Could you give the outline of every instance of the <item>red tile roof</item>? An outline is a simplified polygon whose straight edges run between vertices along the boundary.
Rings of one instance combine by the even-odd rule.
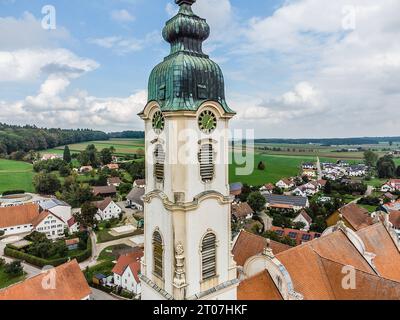
[[[15,206],[0,208],[0,228],[6,228],[14,226],[23,225],[27,225],[32,224],[32,221],[39,216],[39,206],[36,204],[27,204],[23,205]]]
[[[104,199],[105,200],[93,202],[93,204],[94,206],[102,211],[104,211],[113,200],[111,199],[113,198],[108,197]]]
[[[356,231],[366,227],[372,224],[372,219],[369,215],[369,211],[353,203],[351,203],[339,209],[339,213],[342,214],[343,218],[350,224],[351,228]]]
[[[241,282],[238,288],[237,294],[238,300],[283,300],[282,296],[277,288],[270,275],[267,271],[264,271],[259,274],[252,277]]]
[[[310,232],[298,230],[296,229],[284,228],[272,226],[270,230],[276,232],[279,236],[283,237],[286,236],[290,238],[296,242],[296,245],[301,245],[301,244],[315,239],[320,237],[321,235],[320,233],[314,232]]]
[[[253,256],[258,255],[263,253],[264,249],[267,245],[268,241],[266,238],[250,233],[244,230],[242,230],[238,236],[232,251],[235,260],[238,265],[243,266],[247,260],[249,258]],[[282,252],[291,248],[290,246],[271,240],[270,243],[270,247],[275,255],[276,254]]]
[[[43,273],[0,291],[0,300],[42,300],[46,301],[53,300],[83,300],[91,294],[91,290],[76,260],[74,260],[55,268],[53,273]],[[49,289],[43,286],[51,275],[54,275],[54,289]]]
[[[54,216],[54,217],[62,222],[64,222],[63,220],[53,213],[49,211],[45,210],[46,211],[42,211],[32,222],[32,224],[35,228],[36,227],[45,219],[50,215]]]
[[[245,219],[248,215],[252,215],[254,212],[254,211],[247,202],[243,202],[241,203],[232,203],[232,215],[233,215],[238,219]]]
[[[110,186],[105,186],[93,187],[92,190],[95,196],[99,195],[103,195],[116,194],[117,192],[116,187],[112,185]]]
[[[76,217],[72,217],[67,221],[68,227],[71,227],[76,223],[75,218]]]
[[[387,230],[382,223],[377,223],[373,225],[362,229],[356,233],[360,236],[364,243],[367,251],[376,254],[376,256],[373,261],[381,276],[393,280],[400,281],[400,254],[393,240]]]
[[[390,212],[389,219],[392,224],[393,224],[394,228],[399,229],[400,229],[400,211],[392,210],[388,212]]]
[[[302,215],[306,221],[310,224],[312,223],[312,219],[304,209],[302,210],[301,211],[299,215]]]
[[[127,267],[132,265],[131,271],[139,271],[140,273],[140,264],[139,266],[135,265],[135,263],[140,262],[141,257],[143,257],[144,253],[143,249],[141,248],[137,248],[137,250],[133,252],[127,254],[121,255],[118,259],[117,263],[112,270],[112,272],[117,274],[121,276],[123,274]],[[137,276],[136,274],[135,279]]]
[[[400,296],[400,254],[389,233],[381,222],[371,226],[366,227],[356,233],[364,240],[367,251],[377,255],[373,260],[377,271],[369,264],[364,256],[360,253],[342,230],[337,231],[315,240],[285,251],[275,255],[277,259],[281,262],[289,274],[295,291],[303,295],[304,300],[398,300]],[[274,299],[271,288],[274,284],[270,277],[259,278],[255,277],[244,281],[245,294],[254,299]],[[343,287],[344,267],[353,266],[355,273],[355,288],[347,290]],[[238,297],[243,300],[247,297],[241,293],[241,285],[238,287]],[[252,296],[252,287],[254,288]]]

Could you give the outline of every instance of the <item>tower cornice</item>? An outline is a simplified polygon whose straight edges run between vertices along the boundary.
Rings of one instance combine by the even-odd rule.
[[[213,191],[206,191],[202,193],[195,197],[193,201],[184,203],[172,202],[165,193],[159,190],[155,190],[148,193],[142,198],[145,203],[149,203],[153,198],[157,198],[161,200],[165,208],[170,211],[183,211],[187,212],[196,210],[199,206],[201,202],[210,199],[214,199],[218,200],[219,204],[230,204],[233,200],[232,196],[225,196],[219,192]]]

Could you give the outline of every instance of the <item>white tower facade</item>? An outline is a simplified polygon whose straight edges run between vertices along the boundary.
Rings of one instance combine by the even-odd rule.
[[[164,38],[171,43],[171,54],[153,70],[149,82],[149,101],[140,116],[144,120],[146,137],[145,147],[146,153],[146,193],[144,197],[145,243],[145,254],[142,260],[141,278],[142,284],[142,299],[147,300],[219,299],[228,300],[236,300],[236,289],[238,284],[236,266],[231,253],[232,246],[231,231],[231,198],[229,194],[229,122],[235,113],[226,105],[222,72],[219,67],[202,52],[201,44],[208,36],[210,31],[207,23],[192,12],[191,5],[196,0],[175,0],[180,6],[180,12],[167,23],[163,33]]]

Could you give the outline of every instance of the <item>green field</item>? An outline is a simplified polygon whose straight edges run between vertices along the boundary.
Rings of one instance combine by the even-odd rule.
[[[121,155],[128,154],[135,154],[139,152],[144,152],[144,141],[141,139],[113,139],[106,141],[99,141],[87,142],[68,145],[72,153],[78,153],[86,149],[89,144],[94,144],[96,148],[100,151],[103,149],[113,147],[116,149],[116,154]],[[62,154],[63,152],[64,146],[62,146],[54,149],[50,149],[43,152],[44,153],[51,153]]]
[[[32,165],[24,162],[15,161],[7,160],[0,159],[0,193],[10,190],[24,190],[28,192],[33,192],[34,189],[32,183],[32,179],[34,174],[32,169]]]
[[[229,178],[231,183],[238,182],[246,183],[252,185],[260,185],[268,183],[275,183],[281,179],[290,177],[298,174],[302,163],[309,161],[316,161],[316,157],[285,156],[273,155],[266,155],[256,154],[254,157],[254,171],[249,175],[239,175],[235,170],[242,167],[235,164],[231,164],[229,170]],[[266,169],[263,171],[258,170],[257,166],[260,161],[263,161],[266,165]]]

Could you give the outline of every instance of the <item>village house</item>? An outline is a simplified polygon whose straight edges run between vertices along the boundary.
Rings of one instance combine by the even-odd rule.
[[[397,198],[398,197],[389,192],[384,193],[381,197],[381,200],[385,202],[392,202],[392,203],[396,201]]]
[[[382,209],[387,212],[395,210],[400,210],[400,201],[398,198],[397,200],[386,203],[382,205]]]
[[[400,255],[396,235],[386,217],[383,222],[378,219],[375,223],[357,231],[352,230],[341,221],[326,230],[321,237],[304,243],[292,249],[279,252],[275,251],[273,247],[267,243],[262,252],[249,257],[244,261],[235,255],[235,260],[239,266],[239,272],[241,281],[238,288],[238,300],[384,300],[398,300],[400,292]],[[349,265],[354,267],[355,277],[357,284],[351,291],[343,286],[343,269]],[[241,244],[237,240],[233,247],[239,252],[252,251],[252,242]],[[236,246],[242,246],[241,250]]]
[[[79,173],[84,174],[82,173],[87,173],[93,171],[93,167],[91,166],[82,166],[81,168],[80,166]]]
[[[67,222],[68,228],[70,233],[72,234],[80,231],[80,225],[77,221],[76,223],[75,217],[71,217]]]
[[[95,197],[100,196],[105,198],[106,197],[115,197],[117,193],[117,190],[115,186],[111,185],[112,186],[100,186],[94,187],[93,186],[92,191]]]
[[[292,179],[281,179],[274,185],[277,187],[281,189],[287,190],[288,189],[295,187],[295,184]]]
[[[362,177],[366,175],[368,171],[368,167],[364,165],[360,164],[358,165],[354,165],[347,168],[347,176],[352,177]]]
[[[302,209],[310,207],[309,206],[309,201],[307,197],[297,196],[278,195],[272,194],[265,194],[264,196],[266,200],[266,208],[268,209],[269,208],[279,210],[289,210],[298,211]]]
[[[140,273],[141,264],[140,260],[143,256],[144,252],[142,248],[138,248],[133,252],[126,254],[120,256],[116,264],[112,270],[114,277],[114,285],[137,295],[141,295],[141,285],[139,277]]]
[[[42,211],[49,211],[53,213],[64,221],[67,222],[72,216],[72,211],[71,206],[63,201],[59,200],[55,198],[50,199],[39,203],[40,209]]]
[[[63,157],[62,155],[54,154],[43,154],[41,158],[41,161],[45,161],[58,159],[62,159]]]
[[[308,163],[303,163],[302,165],[302,169],[305,170],[316,170],[317,168],[316,164],[315,163],[307,162]]]
[[[119,187],[120,186],[122,182],[120,178],[118,177],[111,177],[107,179],[107,184],[108,186],[112,186]]]
[[[311,196],[315,195],[318,191],[319,193],[319,186],[318,182],[314,181],[312,181],[305,184],[295,188],[292,192],[293,195],[298,196],[304,197]]]
[[[70,251],[78,249],[78,247],[80,240],[79,238],[75,238],[73,239],[69,239],[65,240],[65,243],[67,247]]]
[[[93,202],[94,206],[98,209],[96,216],[97,221],[106,221],[111,219],[118,218],[122,211],[122,209],[109,197],[107,197],[107,198],[101,201],[99,201]]]
[[[231,208],[232,214],[232,218],[236,221],[242,221],[253,218],[254,211],[247,202],[243,202],[237,203],[233,202],[235,203],[232,203],[232,210]]]
[[[110,170],[119,170],[119,165],[115,163],[110,163],[112,164],[108,164],[104,166],[102,167],[104,168],[108,168]]]
[[[275,232],[279,237],[287,237],[291,239],[295,242],[297,246],[302,244],[320,237],[322,235],[319,233],[300,230],[288,228],[284,228],[273,226],[272,226],[270,230],[271,231]]]
[[[4,207],[0,208],[0,230],[3,231],[5,236],[17,235],[20,234],[29,233],[33,231],[34,227],[32,223],[39,215],[39,206],[33,203],[16,206]]]
[[[126,198],[127,198],[126,202],[127,206],[136,208],[137,210],[142,211],[143,211],[144,204],[143,201],[142,197],[143,197],[145,193],[145,189],[140,187],[134,187],[127,196]]]
[[[133,187],[144,188],[145,188],[146,184],[146,183],[145,179],[138,179],[134,181],[133,186]]]
[[[90,288],[76,260],[73,260],[46,272],[43,272],[35,276],[0,291],[0,300],[7,300],[11,301],[20,300],[39,300],[43,301],[60,300],[89,300],[92,293]],[[49,283],[49,279],[54,281]]]
[[[312,219],[304,209],[302,210],[301,210],[299,214],[293,219],[293,223],[300,222],[304,223],[305,227],[300,230],[308,232],[310,229],[312,223]]]
[[[33,227],[35,231],[42,233],[46,235],[48,239],[55,240],[64,237],[65,231],[68,227],[66,223],[62,219],[51,212],[46,210],[41,212],[32,222]]]
[[[381,192],[391,192],[400,191],[400,179],[390,179],[389,181],[384,184],[381,188]]]
[[[351,203],[342,207],[335,212],[326,220],[328,227],[330,227],[337,224],[338,221],[343,220],[347,227],[351,228],[352,230],[357,231],[370,225],[371,225],[373,220],[367,210],[353,203]]]
[[[307,169],[303,169],[302,174],[302,176],[305,176],[309,178],[314,178],[318,175],[317,174],[316,170]]]
[[[262,186],[259,190],[259,191],[263,193],[267,193],[272,194],[275,188],[275,186],[273,184],[269,183],[270,184],[266,184]]]

